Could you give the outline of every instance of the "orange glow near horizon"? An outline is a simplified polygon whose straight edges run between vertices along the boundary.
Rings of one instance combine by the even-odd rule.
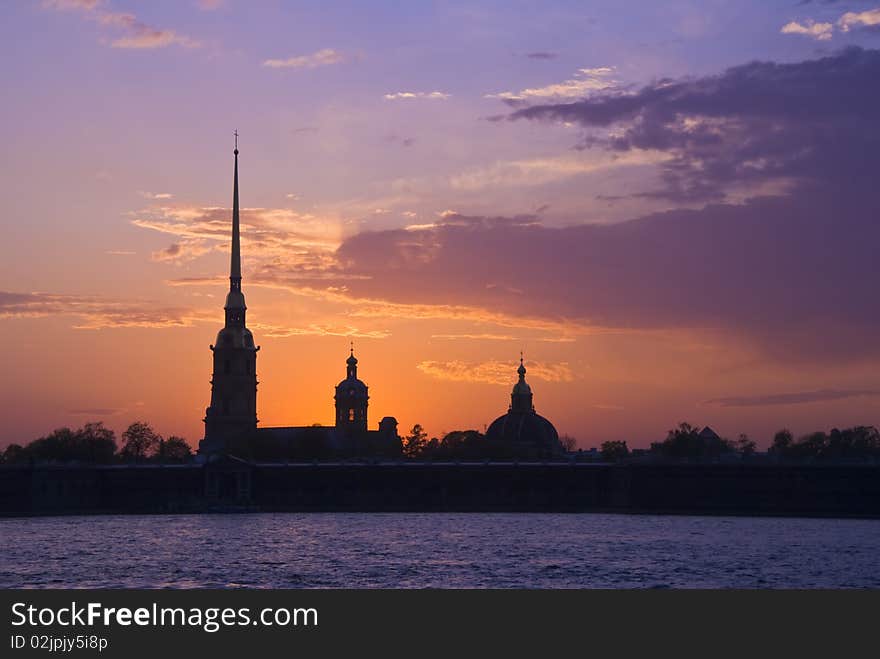
[[[11,356],[18,381],[4,381],[3,397],[12,404],[3,431],[4,443],[25,442],[60,426],[100,419],[120,433],[132,420],[149,420],[163,435],[182,434],[194,447],[203,434],[202,420],[210,391],[210,353],[208,347],[221,323],[222,310],[217,309],[217,322],[177,328],[72,329],[70,318],[19,318],[0,323],[0,340],[18,347]],[[607,439],[625,439],[633,446],[646,446],[682,419],[708,424],[731,436],[743,427],[745,418],[770,433],[787,423],[776,408],[727,408],[703,403],[732,388],[732,378],[721,383],[704,382],[695,403],[690,385],[702,368],[728,361],[732,377],[746,356],[700,344],[686,335],[631,335],[603,334],[573,343],[549,343],[527,348],[526,366],[541,362],[566,365],[565,377],[552,382],[529,375],[538,412],[552,420],[561,434],[574,435],[581,447],[595,446]],[[369,424],[374,429],[383,416],[396,416],[402,435],[418,422],[433,436],[464,427],[481,430],[506,410],[518,360],[514,341],[430,339],[430,335],[446,335],[434,321],[404,322],[387,323],[389,338],[355,340],[360,376],[370,387]],[[254,331],[261,350],[258,356],[258,416],[261,426],[333,424],[333,387],[344,377],[348,340],[345,336],[264,338]],[[479,382],[438,377],[417,367],[426,360],[463,365],[498,362],[509,364],[508,381]],[[842,424],[866,404],[859,399],[826,404],[799,423],[803,429],[828,425],[828,408],[836,409]],[[278,300],[268,291],[248,291],[250,324],[259,324],[268,300]],[[767,382],[779,377],[768,368]],[[223,299],[218,289],[213,300]]]

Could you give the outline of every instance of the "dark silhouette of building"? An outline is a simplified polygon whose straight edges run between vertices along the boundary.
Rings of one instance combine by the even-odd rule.
[[[718,443],[722,441],[722,439],[710,426],[706,426],[698,433],[698,437],[708,443]]]
[[[533,403],[533,392],[525,379],[526,369],[521,355],[520,364],[517,370],[518,380],[511,393],[511,404],[507,413],[493,421],[486,433],[486,442],[508,448],[514,455],[525,457],[549,457],[561,455],[564,451],[555,428],[550,421],[536,413]]]
[[[259,428],[256,410],[256,354],[259,349],[246,325],[246,303],[241,287],[241,267],[237,133],[235,134],[230,286],[225,305],[225,324],[218,334],[216,345],[209,346],[213,353],[213,367],[211,401],[205,416],[205,436],[199,445],[199,455],[208,456],[226,453],[258,459],[278,459],[381,455],[390,456],[400,455],[402,448],[395,417],[383,417],[377,430],[368,430],[368,386],[357,377],[357,360],[351,347],[346,376],[335,388],[336,421],[334,426],[310,426]]]
[[[397,431],[398,421],[393,417],[384,417],[380,422],[377,430],[368,430],[367,407],[369,395],[367,385],[357,378],[357,359],[353,356],[353,346],[346,361],[347,375],[335,388],[336,421],[334,426],[321,426],[267,427],[257,429],[253,437],[252,448],[259,453],[253,457],[270,457],[278,459],[310,459],[334,457],[373,456],[399,456],[402,452],[402,443]]]
[[[256,354],[259,349],[254,343],[253,335],[246,327],[246,304],[242,290],[240,238],[237,133],[234,153],[234,171],[230,287],[224,308],[225,314],[225,324],[218,334],[216,344],[209,346],[213,353],[213,366],[211,400],[205,416],[205,438],[200,444],[199,452],[208,453],[222,450],[229,439],[253,432],[257,427],[256,402],[257,381],[256,376]]]
[[[336,418],[335,425],[337,430],[346,437],[353,437],[367,432],[368,387],[357,376],[357,358],[353,355],[353,344],[347,362],[347,376],[336,387],[334,399],[335,400]]]

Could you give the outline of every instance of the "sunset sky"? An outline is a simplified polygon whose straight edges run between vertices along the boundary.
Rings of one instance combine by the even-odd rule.
[[[431,434],[484,426],[506,411],[521,349],[538,411],[586,448],[614,438],[645,447],[680,421],[710,425],[724,437],[747,433],[763,447],[781,426],[799,433],[880,421],[880,3],[837,1],[306,2],[49,0],[4,2],[0,24],[3,144],[0,339],[5,347],[0,445],[26,442],[59,426],[102,420],[118,431],[138,418],[197,444],[210,394],[211,355],[228,283],[233,130],[239,130],[243,272],[249,324],[258,344],[258,414],[261,425],[332,424],[333,386],[344,377],[349,341],[354,340],[361,378],[370,386],[370,429],[387,414],[398,418],[402,432],[421,422]]]

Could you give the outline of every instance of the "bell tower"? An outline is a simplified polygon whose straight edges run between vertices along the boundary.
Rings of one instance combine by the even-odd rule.
[[[336,412],[336,428],[348,437],[361,435],[366,436],[367,427],[368,388],[357,376],[357,368],[358,360],[353,354],[353,343],[347,361],[346,378],[337,385],[334,396]]]
[[[205,425],[205,438],[200,442],[199,453],[212,453],[224,450],[227,440],[250,433],[257,428],[256,403],[256,356],[259,346],[255,346],[252,334],[246,327],[246,303],[241,287],[241,266],[239,204],[237,131],[235,135],[231,257],[230,272],[230,286],[224,307],[225,325],[218,333],[216,345],[210,345],[213,356],[213,369],[210,407],[206,408]]]

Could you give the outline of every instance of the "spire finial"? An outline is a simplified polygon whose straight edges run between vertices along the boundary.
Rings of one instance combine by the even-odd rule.
[[[244,312],[246,308],[244,296],[241,289],[241,258],[240,235],[239,202],[238,167],[238,155],[237,140],[238,134],[237,129],[234,133],[235,139],[233,189],[230,275],[229,274],[230,287],[225,306],[227,314],[227,326],[244,327]]]
[[[358,361],[353,352],[353,340],[350,343],[350,356],[346,359],[347,369],[347,375],[348,379],[355,379],[357,376],[357,365]]]
[[[526,372],[523,361],[523,353],[524,352],[520,351],[520,364],[517,370],[519,377],[519,381],[524,381],[524,377]]]
[[[238,157],[239,151],[237,147],[237,141],[238,135],[237,130],[233,132],[235,137],[234,164],[234,174],[233,197],[232,219],[233,223],[232,232],[231,260],[230,273],[231,289],[240,289],[241,281],[240,235],[239,204],[238,165]]]

